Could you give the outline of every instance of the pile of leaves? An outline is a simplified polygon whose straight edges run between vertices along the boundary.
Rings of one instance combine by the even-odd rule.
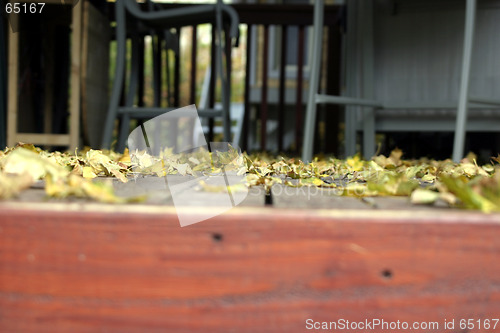
[[[264,156],[252,156],[248,158],[249,185],[263,184],[268,191],[274,183],[278,183],[296,187],[305,186],[314,186],[326,189],[335,188],[337,194],[350,197],[400,196],[410,197],[412,204],[434,204],[441,201],[449,206],[480,210],[484,212],[500,211],[500,156],[491,159],[491,163],[480,166],[476,163],[476,157],[471,153],[458,164],[450,160],[438,161],[425,159],[415,160],[402,160],[403,151],[396,149],[388,157],[381,155],[375,157],[368,161],[356,156],[341,160],[333,158],[326,160],[315,159],[312,163],[306,164],[299,160],[282,158],[275,159]]]
[[[0,152],[0,199],[7,199],[17,196],[21,191],[43,180],[46,195],[54,198],[81,197],[108,203],[123,203],[143,200],[144,198],[121,198],[115,194],[110,177],[125,183],[139,175],[152,175],[160,178],[168,174],[191,175],[219,174],[223,172],[233,171],[240,175],[246,174],[246,187],[262,186],[269,192],[274,184],[294,187],[311,186],[330,191],[334,190],[337,195],[356,197],[391,196],[408,196],[414,204],[433,204],[439,202],[455,207],[480,210],[484,212],[500,211],[500,156],[493,158],[490,163],[480,166],[476,163],[475,155],[470,154],[459,163],[455,163],[450,160],[438,161],[425,159],[415,160],[404,160],[402,151],[396,149],[388,156],[379,155],[367,161],[355,156],[342,160],[333,158],[316,160],[306,164],[298,159],[283,157],[273,157],[262,154],[246,155],[230,149],[226,152],[212,153],[205,151],[198,151],[191,154],[175,154],[167,149],[156,157],[144,151],[131,154],[127,150],[122,154],[114,152],[88,149],[75,153],[48,152],[29,144],[21,144]],[[217,191],[208,185],[201,183],[200,190]]]
[[[89,150],[80,154],[74,154],[44,151],[30,144],[20,144],[13,148],[8,148],[0,153],[0,198],[7,199],[17,196],[23,190],[33,185],[40,180],[44,180],[45,191],[48,197],[63,198],[74,196],[93,199],[101,202],[112,203],[123,203],[137,199],[126,199],[116,196],[111,181],[92,181],[92,179],[102,175],[114,177],[124,182],[128,181],[126,175],[129,169],[130,159],[125,155],[111,153],[105,154],[101,151]]]

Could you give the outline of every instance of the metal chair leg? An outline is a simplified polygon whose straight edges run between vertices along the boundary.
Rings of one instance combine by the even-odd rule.
[[[138,91],[139,82],[140,78],[139,66],[139,50],[140,52],[139,43],[139,39],[141,37],[137,30],[134,29],[131,34],[132,44],[131,69],[130,78],[130,82],[127,93],[126,101],[125,105],[129,107],[133,105]],[[121,123],[119,128],[117,141],[115,150],[119,152],[123,151],[125,148],[130,126],[130,116],[124,113],[121,117]]]
[[[154,107],[161,107],[161,79],[162,73],[161,69],[162,65],[162,34],[151,32],[152,40],[152,46],[153,68],[153,85]]]
[[[232,66],[231,61],[231,47],[229,38],[227,36],[227,32],[225,29],[224,35],[225,39],[224,40],[224,46],[226,61],[226,72],[225,87],[224,102],[226,106],[227,111],[224,115],[227,124],[227,128],[225,130],[225,142],[232,142],[231,133],[232,124],[231,117],[231,70]]]
[[[229,142],[231,141],[231,125],[230,114],[229,77],[224,77],[224,69],[222,55],[223,49],[222,28],[222,1],[218,0],[216,6],[216,35],[217,39],[216,48],[216,61],[217,71],[219,75],[221,81],[221,85],[222,93],[221,95],[223,111],[223,127],[224,141]],[[226,62],[230,62],[231,60],[226,53]]]
[[[365,0],[361,3],[360,18],[360,22],[362,22],[362,27],[358,32],[362,35],[357,39],[363,42],[361,47],[362,55],[362,98],[374,100],[374,55],[373,4],[373,0]],[[370,159],[375,153],[375,110],[372,106],[368,108],[363,108],[363,155],[365,159]]]
[[[115,151],[121,152],[124,151],[125,147],[125,143],[127,139],[129,133],[130,125],[130,120],[131,120],[128,114],[123,114],[120,118],[120,125],[118,137]]]
[[[131,33],[131,38],[132,42],[131,49],[132,52],[131,57],[131,66],[130,81],[127,94],[126,102],[125,106],[133,106],[135,99],[137,95],[139,83],[139,41],[140,35],[137,30],[134,29]]]
[[[467,0],[466,5],[466,14],[464,40],[463,58],[460,90],[455,132],[453,151],[452,157],[455,162],[459,162],[464,153],[464,148],[466,129],[467,112],[469,97],[470,70],[472,53],[476,11],[476,0]]]
[[[366,159],[370,159],[375,153],[375,112],[374,108],[363,109],[363,157]]]
[[[169,12],[160,10],[154,15],[142,11],[134,0],[120,0],[116,4],[117,38],[117,63],[115,75],[115,82],[113,87],[109,109],[106,119],[102,142],[102,148],[110,148],[114,125],[117,116],[121,117],[121,122],[117,147],[123,149],[128,130],[128,125],[131,115],[127,113],[132,109],[138,90],[140,70],[137,43],[140,31],[132,30],[132,68],[130,76],[130,81],[126,95],[125,107],[120,106],[120,98],[123,94],[122,89],[123,83],[126,76],[126,27],[127,13],[139,21],[147,21],[162,27],[164,22],[166,28],[169,24],[169,18],[189,17],[202,14],[211,15],[216,14],[215,23],[217,29],[216,34],[219,41],[214,49],[214,69],[216,62],[219,68],[218,72],[221,78],[224,132],[224,140],[231,141],[230,95],[231,47],[226,48],[226,71],[224,75],[223,58],[223,41],[222,37],[223,21],[223,15],[229,17],[230,23],[229,36],[225,33],[225,38],[230,39],[234,37],[237,44],[238,32],[238,17],[236,11],[230,7],[225,5],[219,0],[216,6],[196,6]],[[155,107],[144,109],[154,113],[161,112],[160,98],[161,94],[161,76],[157,76],[155,82]],[[161,54],[162,38],[158,37],[155,54]],[[178,105],[178,88],[174,92],[174,106]],[[156,67],[161,67],[161,58],[156,57]],[[175,82],[178,77],[178,66],[176,68]],[[220,111],[214,114],[220,115]],[[153,7],[152,2],[149,9]],[[176,62],[178,57],[177,53]]]
[[[111,95],[110,102],[106,116],[102,141],[101,144],[101,148],[106,149],[110,149],[114,125],[118,112],[119,103],[121,95],[124,78],[126,46],[126,35],[125,26],[126,22],[125,15],[125,10],[123,1],[117,1],[115,6],[116,20],[117,59],[116,64],[114,82]]]
[[[304,163],[310,162],[312,158],[316,116],[316,109],[317,105],[316,98],[317,92],[318,94],[321,54],[321,49],[323,26],[323,9],[324,5],[323,0],[316,0],[314,8],[313,46],[311,70],[306,114],[305,119],[305,126],[302,155],[302,159]]]

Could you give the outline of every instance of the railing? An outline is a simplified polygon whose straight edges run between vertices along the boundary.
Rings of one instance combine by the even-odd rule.
[[[250,77],[252,58],[252,26],[263,26],[263,47],[260,53],[262,67],[254,69],[261,72],[262,79],[260,105],[260,150],[267,150],[267,127],[269,103],[268,98],[269,33],[271,25],[281,27],[280,53],[278,81],[277,122],[278,151],[283,151],[284,128],[285,106],[286,102],[285,97],[286,74],[285,70],[287,43],[287,33],[292,26],[298,26],[297,61],[297,71],[295,87],[295,153],[301,146],[303,124],[304,102],[303,98],[304,84],[304,53],[307,47],[305,43],[305,27],[313,25],[313,5],[299,5],[235,4],[234,6],[240,17],[240,22],[247,25],[247,48],[246,53],[247,57],[245,87],[245,116],[242,139],[242,146],[245,150],[248,146],[248,140],[250,100]],[[328,52],[327,56],[328,62],[326,80],[326,90],[330,93],[338,93],[340,78],[340,48],[339,7],[328,5],[325,9],[325,21],[328,28]],[[337,129],[330,132],[326,141],[331,144],[325,149],[336,152],[338,132],[337,128],[339,121],[338,112],[329,112],[329,122],[336,124],[331,127]]]
[[[301,146],[303,127],[304,101],[303,94],[306,88],[304,71],[306,44],[306,28],[313,24],[313,5],[252,4],[233,4],[233,8],[238,12],[241,25],[246,25],[246,35],[241,36],[240,45],[246,45],[246,56],[243,104],[245,109],[241,139],[242,150],[249,150],[249,137],[258,135],[250,132],[251,128],[249,115],[252,104],[257,110],[259,126],[259,150],[268,150],[269,143],[267,132],[268,121],[270,116],[269,111],[271,105],[276,108],[277,136],[277,151],[284,151],[285,116],[289,116],[290,108],[286,108],[292,103],[294,122],[294,141],[292,153],[297,153]],[[338,94],[340,89],[340,57],[341,31],[339,21],[340,6],[325,6],[325,25],[328,30],[326,53],[324,86],[323,90],[327,93]],[[314,140],[322,147],[316,147],[323,151],[337,153],[340,117],[338,112],[329,112],[337,106],[327,106],[319,112],[318,120],[329,128],[318,132],[322,140]],[[190,59],[191,64],[196,64],[198,55],[197,40],[198,28],[194,25],[191,38],[192,45],[190,57],[183,57],[176,51],[173,69],[173,85],[169,88],[167,100],[169,105],[180,106],[180,67],[182,58]],[[269,103],[269,62],[270,32],[272,27],[279,27],[282,32],[280,40],[275,39],[274,48],[279,49],[277,98],[275,102]],[[286,36],[291,27],[298,27],[298,38],[296,51],[296,72],[294,84],[290,84],[291,78],[286,76],[286,52],[289,48]],[[190,66],[188,95],[183,97],[190,103],[195,103],[197,75],[196,66]],[[257,75],[261,78],[257,88],[260,91],[260,99],[257,104],[251,97],[251,90],[257,87],[251,85],[250,76]],[[215,81],[211,80],[209,95],[209,107],[215,104]],[[190,5],[160,3],[161,8],[168,9]],[[263,39],[261,49],[255,50],[252,41],[258,37]],[[286,85],[296,87],[293,96],[286,96]],[[113,2],[109,4],[109,19],[114,20]],[[264,31],[261,36],[256,36],[254,26]],[[212,56],[212,68],[215,68],[215,57]],[[156,72],[154,80],[162,80]],[[215,49],[212,37],[212,54]],[[157,62],[162,58],[156,53]],[[213,137],[212,129],[208,139]],[[177,29],[177,33],[181,34],[181,29]],[[210,129],[214,128],[211,122]],[[170,66],[166,66],[167,72]]]

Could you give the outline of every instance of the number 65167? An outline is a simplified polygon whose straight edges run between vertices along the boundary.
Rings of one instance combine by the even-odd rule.
[[[5,6],[5,12],[8,14],[14,13],[15,14],[21,14],[19,13],[28,14],[34,14],[41,13],[45,5],[45,3],[7,3]]]

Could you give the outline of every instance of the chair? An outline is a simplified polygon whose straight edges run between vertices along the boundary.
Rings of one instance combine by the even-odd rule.
[[[346,91],[350,96],[332,96],[318,93],[323,23],[323,0],[316,0],[314,10],[314,26],[313,55],[305,123],[305,130],[302,155],[303,161],[311,161],[312,154],[317,104],[324,103],[346,105],[346,154],[353,154],[355,150],[355,140],[356,130],[360,128],[354,120],[357,111],[363,115],[361,127],[363,133],[363,154],[367,159],[374,154],[375,136],[376,129],[406,130],[415,128],[416,124],[412,120],[421,120],[418,115],[413,118],[404,118],[400,111],[431,109],[431,113],[437,109],[456,109],[454,129],[450,122],[446,123],[436,119],[435,124],[432,117],[421,122],[420,130],[454,130],[453,160],[458,161],[462,158],[464,151],[465,132],[469,106],[483,107],[500,105],[500,101],[488,98],[481,98],[470,96],[470,76],[476,12],[476,0],[466,0],[465,29],[458,101],[446,102],[441,101],[427,102],[396,102],[375,98],[374,89],[373,8],[373,2],[369,0],[363,2],[349,1],[348,14],[347,38]],[[498,123],[486,118],[476,124],[475,129],[481,129],[498,130]],[[362,59],[360,68],[355,68],[353,47],[358,47],[356,54],[361,54]],[[400,113],[400,117],[396,120],[382,119],[384,112],[395,114]],[[357,77],[353,77],[356,71],[363,73]],[[361,23],[357,27],[352,22],[356,20]]]
[[[231,121],[230,130],[232,138],[233,139],[225,142],[231,142],[233,147],[239,147],[241,138],[243,124],[244,110],[243,104],[239,103],[231,103],[230,110],[230,119]],[[210,65],[206,70],[202,86],[200,99],[198,107],[202,109],[208,108],[209,100],[210,81],[212,80],[212,71]],[[205,140],[205,133],[210,133],[210,127],[207,121],[202,121],[202,127],[195,126],[193,136],[193,141],[197,144]],[[215,124],[212,130],[214,134],[224,134],[224,128]],[[217,102],[213,107],[218,110],[223,107]]]
[[[160,34],[170,28],[208,23],[214,24],[216,28],[216,62],[222,89],[222,110],[208,109],[200,109],[197,114],[201,117],[222,117],[225,141],[230,141],[230,85],[231,47],[223,47],[222,30],[225,29],[225,41],[232,41],[234,45],[237,45],[239,34],[238,26],[239,20],[237,13],[232,7],[225,5],[219,0],[216,4],[189,6],[165,10],[150,6],[148,11],[142,9],[135,0],[117,0],[116,5],[116,24],[117,56],[115,77],[108,110],[103,131],[102,148],[110,148],[115,120],[120,119],[120,126],[116,151],[124,148],[126,138],[128,134],[130,119],[142,120],[154,117],[177,108],[162,108],[158,105],[151,107],[133,106],[139,80],[140,59],[138,49],[139,29],[144,26]],[[124,85],[126,66],[126,39],[128,34],[132,38],[131,72],[124,105],[120,107],[120,99]],[[226,72],[224,76],[223,55],[224,50],[226,59]]]

